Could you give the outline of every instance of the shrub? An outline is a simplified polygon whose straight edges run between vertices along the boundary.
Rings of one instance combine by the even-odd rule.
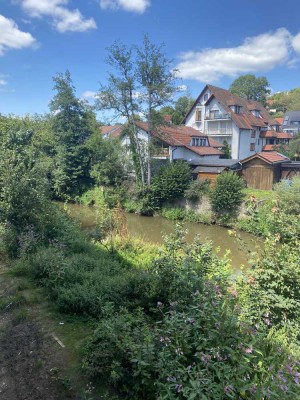
[[[295,239],[292,245],[286,244],[278,245],[279,235],[274,237],[270,237],[266,242],[264,252],[247,274],[248,279],[251,284],[248,290],[249,296],[247,300],[247,318],[254,318],[254,322],[262,321],[267,326],[271,328],[275,326],[285,328],[292,327],[299,340],[300,324],[300,311],[299,307],[300,299],[300,243]]]
[[[192,245],[186,245],[183,241],[182,231],[177,228],[175,234],[165,240],[166,250],[163,257],[156,261],[154,272],[157,278],[155,292],[158,300],[154,319],[148,319],[141,310],[133,313],[125,309],[115,313],[111,308],[107,310],[105,318],[100,321],[94,335],[89,340],[85,350],[84,365],[87,372],[95,379],[106,379],[129,399],[180,399],[205,398],[210,400],[235,398],[260,399],[293,399],[299,397],[299,364],[296,358],[292,356],[284,334],[279,335],[274,331],[269,333],[265,324],[253,325],[241,319],[241,306],[239,296],[230,282],[224,261],[216,259],[209,245],[200,245],[197,241]]]
[[[151,185],[153,193],[154,200],[156,205],[161,206],[165,202],[176,199],[181,198],[188,187],[191,180],[191,172],[189,167],[187,163],[183,161],[178,161],[170,164],[161,168],[158,174],[154,177]]]
[[[178,208],[162,208],[161,213],[162,217],[172,220],[183,220],[185,217],[185,210],[182,208],[176,207]]]
[[[278,199],[278,207],[283,211],[289,214],[298,215],[300,214],[300,176],[296,176],[291,180],[283,180],[275,185],[274,188],[275,193]]]
[[[213,211],[215,211],[217,215],[223,217],[227,214],[230,216],[234,216],[237,212],[239,207],[241,204],[244,196],[242,190],[244,187],[244,182],[239,176],[232,172],[224,172],[217,177],[214,187],[210,194]]]
[[[184,197],[188,200],[193,201],[200,201],[202,198],[204,194],[208,194],[210,190],[210,181],[206,179],[207,180],[203,180],[195,179],[197,180],[192,181],[189,186],[185,191],[184,193]]]

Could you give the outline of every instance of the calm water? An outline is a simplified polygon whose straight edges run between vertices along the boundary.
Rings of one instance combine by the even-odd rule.
[[[188,230],[187,241],[191,242],[196,235],[200,235],[202,242],[207,240],[212,241],[215,249],[219,248],[221,255],[225,254],[228,249],[230,252],[230,258],[235,269],[239,269],[242,264],[247,268],[250,257],[250,252],[261,249],[261,239],[243,232],[239,233],[240,240],[238,241],[233,237],[228,234],[228,229],[214,225],[207,225],[196,223],[185,223],[184,227]],[[145,217],[132,214],[126,214],[129,234],[134,237],[140,238],[150,243],[159,244],[163,242],[162,235],[169,234],[174,231],[174,222],[160,217]],[[83,205],[68,205],[72,216],[80,220],[82,228],[89,229],[95,227],[95,209]]]

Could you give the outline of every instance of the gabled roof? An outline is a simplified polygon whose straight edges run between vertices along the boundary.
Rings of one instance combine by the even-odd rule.
[[[153,136],[161,140],[170,146],[184,147],[190,150],[199,155],[220,155],[224,154],[218,149],[223,147],[223,145],[214,139],[208,137],[202,133],[197,130],[193,128],[182,125],[177,126],[173,125],[163,125],[156,128],[152,133]],[[191,146],[191,140],[193,137],[206,138],[208,141],[209,146]],[[148,124],[144,122],[136,122],[136,125],[148,133]]]
[[[294,128],[296,129],[298,128],[299,130],[299,125],[293,124],[291,123],[293,122],[299,122],[300,120],[300,111],[289,111],[285,113],[284,120],[282,124],[284,129],[285,129],[288,127]]]
[[[104,135],[106,135],[112,137],[118,137],[121,133],[124,128],[124,125],[113,125],[111,126],[101,126],[100,128],[100,132]]]
[[[269,152],[261,152],[255,153],[255,154],[248,157],[243,160],[241,160],[242,165],[243,164],[253,159],[258,158],[264,161],[269,164],[277,164],[282,162],[286,162],[290,161],[290,159],[280,153],[273,151]]]
[[[266,127],[268,124],[273,125],[280,125],[277,121],[273,120],[267,111],[262,104],[256,101],[250,100],[245,99],[227,90],[210,85],[206,85],[202,91],[185,117],[184,122],[188,116],[197,104],[202,96],[206,90],[209,90],[211,94],[210,98],[207,100],[206,105],[213,99],[211,98],[216,98],[220,103],[225,112],[230,114],[232,119],[235,123],[240,129],[253,129],[253,127]],[[230,106],[237,105],[241,107],[241,109],[239,114],[234,113]],[[257,117],[252,114],[251,110],[258,110],[261,117]]]
[[[170,146],[184,147],[188,149],[198,155],[204,156],[205,155],[222,155],[223,153],[219,149],[225,146],[216,140],[209,137],[198,131],[193,128],[182,125],[178,126],[174,125],[161,125],[155,129],[152,133],[154,137],[164,142]],[[118,137],[121,133],[124,128],[124,125],[117,125],[113,126],[101,126],[101,132],[103,135],[107,135],[111,137]],[[206,138],[209,146],[191,146],[191,140],[193,137]],[[135,125],[146,132],[148,132],[148,123],[139,121],[135,123]]]

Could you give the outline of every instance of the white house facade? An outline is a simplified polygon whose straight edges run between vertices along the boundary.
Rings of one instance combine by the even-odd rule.
[[[272,130],[277,131],[280,124],[270,116],[261,103],[254,101],[242,98],[226,90],[210,85],[206,85],[185,118],[184,122],[186,126],[196,129],[209,137],[212,137],[222,144],[226,139],[231,149],[231,156],[235,159],[243,159],[258,152],[261,152],[266,142],[260,133],[267,130]]]

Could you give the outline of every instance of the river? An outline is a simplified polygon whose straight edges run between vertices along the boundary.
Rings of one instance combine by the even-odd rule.
[[[251,252],[258,251],[262,248],[261,239],[244,232],[238,232],[239,240],[236,240],[233,236],[229,235],[228,229],[215,225],[206,225],[198,223],[184,223],[184,227],[188,232],[186,238],[190,243],[197,234],[203,242],[208,240],[213,242],[213,247],[217,250],[219,247],[219,254],[222,255],[229,251],[230,255],[229,257],[232,261],[232,265],[235,270],[239,270],[242,265],[248,268],[251,257]],[[158,216],[154,217],[147,217],[126,213],[127,220],[128,232],[132,237],[139,238],[154,244],[162,244],[163,240],[163,235],[169,234],[174,231],[174,222]],[[83,229],[92,229],[95,225],[95,210],[91,207],[73,204],[69,204],[70,214],[79,220]]]

